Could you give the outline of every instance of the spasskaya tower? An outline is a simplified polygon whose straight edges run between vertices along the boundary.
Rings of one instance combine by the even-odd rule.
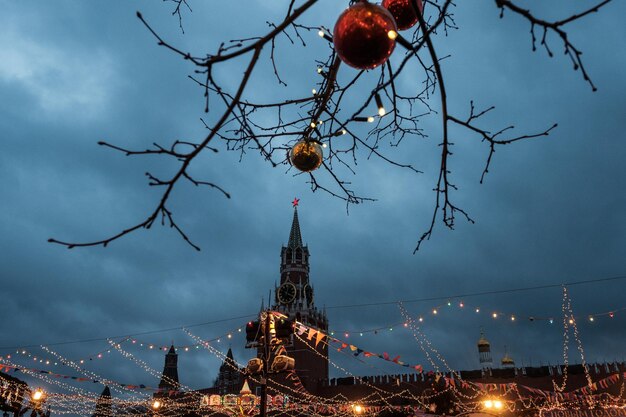
[[[280,285],[275,288],[275,304],[272,308],[307,326],[326,333],[328,329],[328,322],[325,312],[320,310],[315,306],[314,289],[309,279],[309,251],[307,246],[303,245],[298,216],[298,199],[294,199],[293,204],[294,209],[292,223],[288,243],[281,248]],[[319,343],[316,347],[315,340],[308,340],[305,333],[299,337],[294,334],[292,347],[288,348],[289,355],[295,359],[295,369],[297,374],[305,387],[310,390],[314,390],[319,382],[328,380],[328,347],[326,343]]]

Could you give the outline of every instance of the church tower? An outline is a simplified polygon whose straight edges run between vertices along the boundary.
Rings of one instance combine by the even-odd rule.
[[[105,387],[100,396],[96,402],[95,412],[92,415],[92,417],[112,417],[112,399],[111,392],[108,386]]]
[[[178,391],[180,387],[178,376],[177,365],[177,354],[174,346],[172,345],[169,350],[165,357],[165,362],[161,380],[158,386],[162,393],[166,394],[170,391]]]
[[[217,388],[220,395],[233,394],[237,394],[241,384],[240,379],[240,372],[234,358],[231,347],[229,347],[226,357],[219,369],[219,373],[214,385]]]
[[[491,354],[490,345],[489,341],[485,337],[484,333],[481,330],[481,335],[477,345],[479,356],[479,360],[480,364],[483,369],[491,369],[493,366],[493,362]]]
[[[286,315],[292,320],[296,320],[311,328],[327,333],[328,329],[328,323],[325,313],[317,309],[314,300],[314,289],[309,279],[309,251],[307,246],[303,244],[299,222],[297,206],[299,200],[295,199],[293,203],[294,210],[292,223],[288,243],[281,248],[280,285],[275,288],[275,305],[271,308]],[[328,380],[328,347],[324,342],[315,346],[315,340],[309,341],[304,336],[301,340],[294,334],[292,346],[287,349],[289,355],[295,359],[295,370],[305,388],[310,390],[315,388],[320,381]]]

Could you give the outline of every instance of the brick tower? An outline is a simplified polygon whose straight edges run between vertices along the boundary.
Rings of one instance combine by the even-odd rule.
[[[297,211],[298,199],[293,202],[294,210],[292,224],[287,246],[283,246],[281,250],[280,279],[280,285],[275,288],[275,305],[271,308],[286,315],[292,320],[296,320],[308,326],[327,333],[328,323],[325,312],[318,310],[314,302],[314,290],[309,279],[309,251],[307,246],[303,245]],[[328,347],[324,342],[315,347],[315,341],[302,341],[294,336],[292,346],[287,349],[289,355],[295,359],[295,370],[306,389],[314,390],[320,381],[326,381],[328,377]]]
[[[219,372],[214,385],[217,388],[220,395],[231,394],[237,394],[241,387],[241,382],[240,373],[233,356],[232,349],[229,347],[226,357],[219,369]]]
[[[165,360],[164,367],[162,375],[161,380],[158,386],[162,393],[168,394],[170,390],[171,391],[178,391],[180,387],[178,376],[177,365],[177,354],[174,346],[172,345],[168,352],[165,356]]]

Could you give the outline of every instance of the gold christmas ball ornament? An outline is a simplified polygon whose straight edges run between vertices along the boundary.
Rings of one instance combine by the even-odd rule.
[[[310,172],[316,170],[321,165],[323,158],[323,151],[319,142],[311,140],[306,140],[302,139],[295,144],[290,151],[289,158],[291,164],[299,170],[305,172]]]

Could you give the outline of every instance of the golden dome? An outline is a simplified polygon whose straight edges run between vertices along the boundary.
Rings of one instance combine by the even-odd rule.
[[[501,359],[501,363],[503,366],[506,365],[515,365],[514,360],[507,354],[509,353],[505,353],[505,356]]]
[[[479,348],[480,347],[490,347],[490,343],[485,337],[483,333],[481,333],[481,336],[477,344]]]

